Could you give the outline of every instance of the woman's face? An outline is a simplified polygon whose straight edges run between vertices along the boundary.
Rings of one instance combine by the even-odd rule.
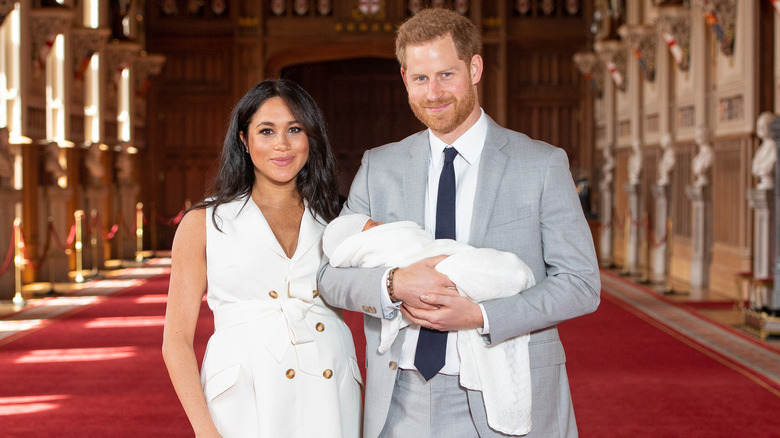
[[[242,132],[241,137],[254,165],[256,184],[268,184],[278,186],[295,185],[297,175],[307,162],[309,153],[309,143],[307,133],[303,130],[303,126],[295,119],[284,102],[280,97],[274,97],[267,100],[257,111],[251,119],[246,133]]]

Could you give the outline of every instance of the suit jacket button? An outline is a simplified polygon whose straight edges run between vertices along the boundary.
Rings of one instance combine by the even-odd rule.
[[[318,322],[315,327],[318,332],[323,332],[325,327],[324,328],[324,324],[320,322]]]
[[[277,292],[272,290],[269,292],[269,296],[274,299],[276,299],[278,296]]]
[[[326,369],[323,373],[323,377],[326,379],[330,379],[332,377],[333,373],[330,369]]]
[[[397,363],[394,361],[390,361],[389,364],[389,368],[392,370],[396,370],[397,368]]]
[[[295,377],[295,371],[292,369],[288,369],[285,374],[288,379],[291,379]]]
[[[319,295],[319,291],[317,290],[313,290],[313,298],[317,298]]]

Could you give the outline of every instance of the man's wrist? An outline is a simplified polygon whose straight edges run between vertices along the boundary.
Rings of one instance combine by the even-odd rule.
[[[394,275],[398,268],[396,267],[389,270],[387,275],[386,282],[386,288],[390,299],[392,303],[396,303],[402,300],[396,298],[394,292]]]

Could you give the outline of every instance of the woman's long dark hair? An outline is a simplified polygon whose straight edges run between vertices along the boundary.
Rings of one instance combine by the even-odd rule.
[[[299,85],[286,79],[262,81],[246,93],[233,109],[220,158],[218,173],[210,187],[208,198],[194,205],[191,209],[214,207],[212,218],[215,225],[219,229],[216,219],[216,206],[247,196],[247,202],[255,181],[254,165],[241,140],[241,133],[249,133],[249,124],[257,111],[269,98],[280,97],[307,134],[309,143],[309,153],[307,161],[296,177],[296,188],[313,212],[328,222],[338,216],[340,208],[335,171],[335,162],[327,136],[324,118],[318,106],[311,96]]]

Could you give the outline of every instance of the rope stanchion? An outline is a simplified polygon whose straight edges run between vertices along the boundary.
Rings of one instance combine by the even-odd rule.
[[[15,246],[15,228],[14,228],[11,235],[9,247],[6,257],[3,263],[2,267],[0,267],[0,275],[3,275],[7,270],[10,265],[10,263],[13,259],[14,250]]]
[[[136,204],[136,228],[135,232],[136,236],[136,246],[137,244],[135,261],[139,263],[143,262],[143,228],[144,222],[143,207],[143,203],[140,202]]]
[[[74,213],[75,240],[76,262],[76,271],[74,279],[76,283],[81,283],[85,281],[85,278],[83,274],[83,252],[82,229],[82,220],[85,216],[83,210],[76,210]]]
[[[21,219],[17,217],[14,221],[14,237],[13,241],[14,245],[15,275],[15,294],[13,299],[13,303],[18,306],[24,306],[25,301],[22,295],[22,281],[21,272],[24,266],[24,259],[22,254],[22,250],[24,245],[21,233]]]

